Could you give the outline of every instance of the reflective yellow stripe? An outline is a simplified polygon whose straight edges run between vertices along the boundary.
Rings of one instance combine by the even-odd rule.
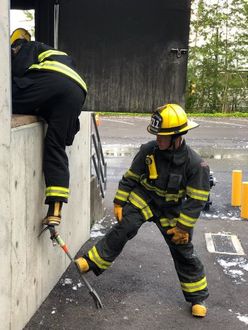
[[[29,67],[29,69],[48,70],[52,71],[59,72],[73,79],[74,80],[87,92],[87,88],[86,84],[83,80],[74,70],[63,64],[57,61],[45,61],[38,64],[34,64]]]
[[[96,264],[99,268],[103,269],[107,269],[111,264],[111,262],[106,261],[100,257],[95,246],[88,252],[88,253],[90,260]]]
[[[147,203],[146,203],[144,199],[143,199],[135,193],[133,192],[131,192],[129,196],[129,201],[135,206],[140,209],[145,219],[146,220],[147,220],[153,216],[153,214],[150,208]]]
[[[165,197],[166,193],[166,191],[158,188],[149,184],[147,181],[147,179],[145,179],[141,181],[141,185],[143,185],[146,189],[150,191],[154,191],[158,196]]]
[[[142,213],[145,219],[146,220],[151,219],[149,218],[153,217],[153,214],[149,206],[146,207],[142,209],[141,210]]]
[[[57,55],[61,55],[68,56],[67,53],[61,51],[50,49],[52,50],[49,50],[45,51],[40,54],[39,53],[38,60],[40,62],[41,62],[46,58],[50,56]]]
[[[116,193],[115,198],[125,202],[126,201],[127,201],[129,195],[130,194],[122,190],[118,189]]]
[[[193,218],[186,215],[182,213],[181,212],[178,219],[178,223],[179,222],[184,225],[188,227],[194,227],[195,224],[197,220],[197,218]]]
[[[173,200],[177,202],[179,198],[183,198],[185,195],[185,189],[183,189],[179,190],[178,194],[170,194],[165,190],[159,189],[158,187],[150,185],[147,181],[147,179],[145,179],[141,181],[141,185],[143,185],[147,190],[155,192],[158,196],[162,197],[166,197],[165,198],[166,201],[170,201]]]
[[[178,201],[180,197],[180,195],[178,194],[166,194],[165,199],[167,201],[173,201],[178,202]]]
[[[195,282],[187,283],[180,282],[182,290],[186,292],[192,293],[195,292],[200,291],[206,288],[207,286],[207,281],[205,276],[204,278],[199,281]]]
[[[129,169],[124,175],[125,178],[129,178],[133,179],[138,182],[139,182],[140,178],[140,176],[136,174],[132,171]]]
[[[171,227],[175,227],[177,222],[177,218],[170,219],[168,218],[160,218],[160,223],[162,227],[166,227],[170,226]]]
[[[69,196],[69,188],[62,187],[58,186],[50,186],[46,188],[46,190],[45,194],[47,197],[50,196],[55,196],[68,198]]]
[[[188,196],[194,199],[205,201],[209,200],[208,199],[209,193],[209,191],[204,190],[200,190],[193,188],[189,186],[186,187],[186,192]]]

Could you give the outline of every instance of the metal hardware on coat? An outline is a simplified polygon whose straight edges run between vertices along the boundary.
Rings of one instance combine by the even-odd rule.
[[[182,175],[180,174],[176,174],[171,173],[169,176],[167,188],[167,192],[173,194],[177,194],[179,192],[182,179]]]
[[[171,53],[172,53],[176,54],[176,57],[179,58],[183,55],[187,54],[188,50],[189,49],[183,48],[171,48]]]
[[[148,167],[149,173],[149,179],[154,180],[158,178],[158,176],[156,166],[154,155],[147,155],[146,158],[146,163]]]

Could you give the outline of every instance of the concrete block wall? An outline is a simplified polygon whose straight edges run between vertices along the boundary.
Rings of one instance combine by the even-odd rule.
[[[44,180],[42,170],[42,156],[44,133],[44,124],[34,119],[26,125],[27,116],[22,117],[23,122],[18,121],[19,125],[14,124],[15,128],[11,128],[11,107],[9,23],[10,0],[0,0],[0,39],[2,43],[0,55],[0,197],[0,258],[1,262],[0,273],[0,330],[21,330],[47,296],[69,264],[67,257],[59,247],[53,247],[48,232],[38,238],[41,227],[41,220],[46,214],[47,207],[44,206]],[[89,238],[90,226],[90,141],[91,113],[81,113],[81,131],[76,135],[73,146],[68,149],[71,177],[70,187],[71,193],[69,202],[63,209],[63,219],[59,229],[61,236],[69,246],[70,251],[73,257],[83,244]]]
[[[0,282],[0,287],[3,291],[6,282],[10,282],[9,292],[5,299],[0,301],[0,308],[7,303],[10,309],[6,313],[3,321],[0,325],[0,329],[10,329],[17,330],[22,329],[50,292],[69,264],[68,258],[59,247],[53,247],[47,232],[38,238],[41,228],[41,220],[46,214],[47,208],[44,204],[44,180],[42,170],[42,161],[44,130],[44,124],[39,122],[11,129],[10,156],[10,189],[8,193],[10,200],[9,239],[5,246],[10,252],[4,256],[4,264],[9,265],[5,280]],[[67,149],[69,160],[71,177],[70,178],[70,193],[69,203],[64,205],[62,222],[58,230],[68,246],[73,257],[83,244],[89,238],[90,226],[90,128],[91,120],[90,113],[81,113],[81,131],[76,135],[73,146]]]

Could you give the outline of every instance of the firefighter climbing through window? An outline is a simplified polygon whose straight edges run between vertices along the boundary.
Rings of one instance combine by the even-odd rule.
[[[48,211],[43,223],[45,225],[59,225],[61,221],[61,211],[63,203],[67,203],[69,195],[69,175],[68,158],[65,151],[66,147],[72,145],[75,134],[80,130],[79,118],[87,93],[87,87],[84,81],[75,70],[73,59],[64,52],[55,49],[43,43],[35,41],[31,41],[31,36],[28,31],[22,28],[18,28],[11,34],[12,79],[12,106],[14,114],[24,114],[40,116],[47,122],[48,126],[45,138],[44,146],[43,167],[46,185],[45,202],[48,206]]]
[[[114,212],[118,221],[97,244],[90,249],[84,256],[78,258],[74,261],[82,274],[92,270],[97,276],[107,269],[121,252],[128,240],[132,239],[137,233],[142,224],[150,220],[157,225],[169,248],[174,261],[175,267],[180,283],[182,291],[187,302],[191,303],[191,312],[193,316],[204,317],[208,313],[204,302],[208,295],[207,281],[203,265],[194,252],[194,247],[192,241],[193,229],[209,196],[209,167],[194,150],[189,147],[182,135],[199,125],[188,119],[184,110],[178,104],[166,104],[156,110],[152,115],[148,129],[149,133],[156,135],[156,140],[143,144],[134,158],[130,168],[121,178],[114,200]]]

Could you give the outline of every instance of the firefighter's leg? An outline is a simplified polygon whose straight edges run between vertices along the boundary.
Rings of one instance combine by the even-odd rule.
[[[194,305],[195,304],[201,304],[209,296],[208,292],[206,276],[204,270],[204,266],[194,252],[194,248],[191,241],[187,244],[179,244],[177,245],[172,242],[170,235],[167,235],[166,232],[170,227],[163,228],[160,224],[157,224],[167,243],[170,249],[174,262],[181,286],[182,291],[186,300]]]
[[[49,204],[48,213],[42,224],[51,224],[55,225],[60,223],[62,203],[67,202],[69,194],[69,178],[68,159],[65,150],[66,145],[71,145],[75,135],[79,129],[78,124],[78,120],[85,98],[85,94],[77,84],[64,76],[53,72],[30,72],[23,83],[18,81],[19,85],[14,84],[12,97],[13,113],[30,114],[34,114],[42,116],[48,123],[47,133],[45,139],[44,148],[43,167],[46,185],[46,204]]]
[[[42,113],[47,120],[48,126],[44,144],[44,150],[43,167],[46,185],[46,198],[45,203],[49,205],[48,213],[43,223],[46,224],[56,224],[56,217],[59,225],[61,218],[61,214],[57,215],[49,213],[50,209],[54,209],[54,205],[58,203],[61,204],[68,201],[69,193],[69,169],[68,158],[65,150],[67,145],[71,145],[75,135],[79,129],[79,122],[78,118],[81,112],[82,106],[84,102],[85,96],[81,88],[67,78],[64,78],[64,90],[61,81],[60,83],[61,89],[61,94],[57,96],[55,100],[51,100],[46,108],[42,108]]]
[[[123,217],[121,222],[114,225],[102,239],[94,246],[90,249],[86,255],[75,260],[76,264],[81,272],[86,272],[91,269],[96,275],[100,275],[103,271],[110,267],[112,263],[121,252],[128,240],[132,239],[137,233],[139,229],[144,222],[144,220],[138,209],[131,205],[132,204],[128,204],[123,207]]]

